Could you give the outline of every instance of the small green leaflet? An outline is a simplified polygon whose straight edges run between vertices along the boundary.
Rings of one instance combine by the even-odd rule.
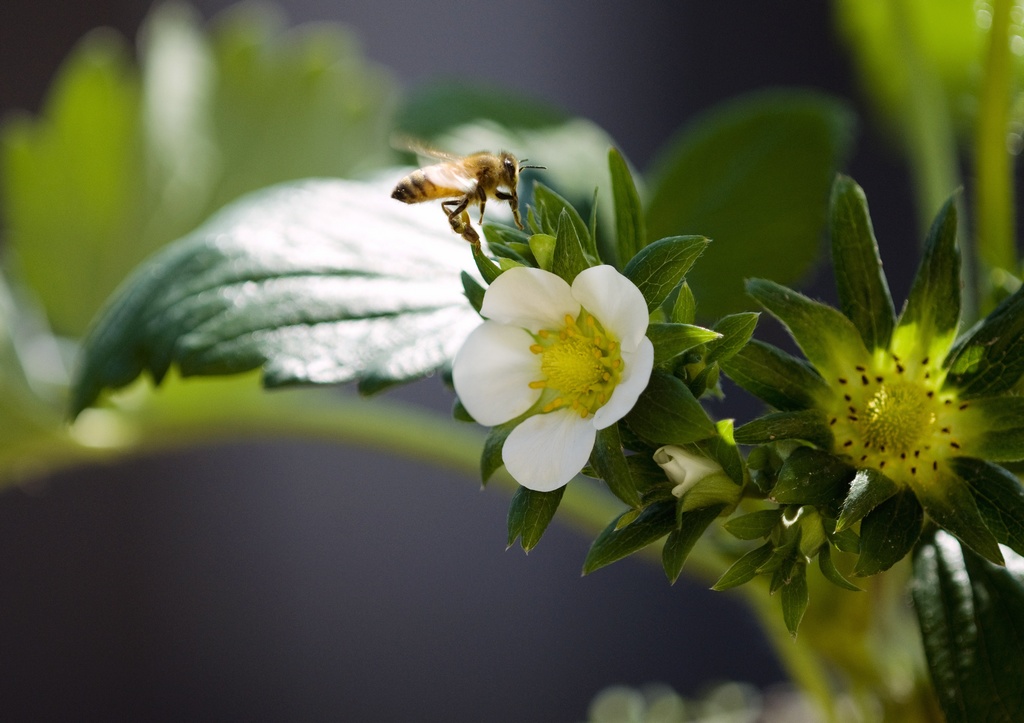
[[[406,206],[389,199],[391,179],[384,183],[363,183],[337,180],[290,183],[252,194],[229,207],[204,226],[141,265],[107,306],[84,343],[81,363],[74,390],[72,412],[77,414],[104,389],[125,386],[147,369],[158,382],[176,364],[184,375],[231,374],[262,367],[267,387],[295,384],[328,384],[359,380],[362,392],[420,377],[450,364],[456,351],[480,319],[462,292],[461,273],[476,274],[469,245],[450,231],[440,211],[432,205]]]

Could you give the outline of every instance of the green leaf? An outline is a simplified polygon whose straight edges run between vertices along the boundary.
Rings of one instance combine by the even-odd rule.
[[[649,311],[657,309],[684,277],[709,243],[706,238],[699,236],[680,236],[661,239],[645,247],[627,263],[623,272],[642,292],[647,303]]]
[[[536,546],[553,517],[559,505],[565,490],[565,486],[549,492],[537,492],[520,486],[513,495],[508,515],[508,547],[512,546],[519,537],[522,548],[527,553]]]
[[[832,507],[838,508],[844,498],[855,473],[855,469],[843,460],[827,452],[804,447],[796,450],[788,457],[779,472],[776,484],[769,497],[780,504],[814,505],[823,507],[830,511]]]
[[[1011,723],[1024,719],[1024,655],[1024,629],[1020,624],[1024,611],[1024,558],[1008,553],[1007,568],[994,566],[960,546],[952,536],[939,531],[934,538],[923,543],[915,554],[912,591],[930,672],[939,701],[949,723],[972,723],[976,721]]]
[[[736,384],[778,409],[786,411],[795,411],[814,407],[818,399],[827,399],[831,394],[828,385],[810,365],[769,344],[753,339],[734,355],[720,363],[723,370]]]
[[[721,339],[709,343],[705,362],[709,364],[725,360],[735,355],[750,340],[758,321],[760,314],[755,312],[744,312],[725,316],[713,325],[713,330],[721,334]]]
[[[589,266],[586,259],[575,227],[566,211],[562,210],[558,217],[556,231],[556,242],[552,264],[552,271],[571,285],[576,276]]]
[[[686,559],[696,543],[704,532],[714,521],[726,506],[718,505],[698,509],[683,513],[680,518],[676,529],[669,533],[662,551],[662,558],[663,568],[670,582],[674,583],[678,578]]]
[[[712,318],[749,307],[742,297],[743,279],[755,275],[786,283],[803,278],[819,256],[821,232],[825,223],[829,189],[850,142],[853,120],[844,106],[827,96],[797,91],[776,91],[747,96],[710,111],[687,127],[656,160],[647,212],[647,228],[651,237],[700,232],[716,240],[689,279],[704,315]]]
[[[1018,478],[1001,467],[982,460],[967,458],[954,458],[949,461],[950,468],[969,486],[985,524],[999,542],[1010,547],[1018,553],[1024,555],[1024,488]]]
[[[647,233],[644,215],[638,192],[630,169],[622,155],[617,149],[611,148],[608,155],[616,220],[616,266],[620,269],[631,260],[647,243]]]
[[[748,540],[767,537],[780,521],[783,511],[782,507],[773,509],[761,510],[728,520],[724,525],[725,530],[739,539]]]
[[[396,205],[379,185],[342,181],[309,181],[269,189],[238,202],[198,231],[155,256],[137,270],[103,312],[84,344],[72,404],[74,414],[93,402],[102,389],[123,387],[147,369],[158,382],[175,363],[184,375],[231,374],[262,367],[266,386],[339,383],[355,379],[368,386],[417,378],[449,364],[469,332],[481,322],[459,289],[461,272],[470,265],[469,246],[436,220],[429,209]]]
[[[770,541],[765,544],[745,554],[726,571],[712,587],[713,590],[721,591],[742,585],[755,577],[759,568],[771,557],[775,547]]]
[[[830,545],[823,545],[818,552],[819,567],[824,577],[833,584],[841,588],[854,592],[862,591],[862,589],[850,582],[839,572],[831,558]]]
[[[864,192],[851,178],[839,175],[833,185],[830,206],[832,258],[841,309],[857,328],[867,349],[887,348],[895,323],[895,312],[891,296],[883,270]]]
[[[465,295],[471,306],[479,313],[482,306],[485,290],[481,284],[474,278],[466,272],[462,272],[460,275]]]
[[[529,246],[537,262],[539,268],[549,271],[552,269],[555,249],[557,239],[553,236],[545,234],[534,234],[529,237]]]
[[[652,374],[648,385],[626,418],[626,422],[635,433],[652,442],[660,444],[685,444],[713,436],[717,429],[697,400],[682,381],[668,374],[655,370]]]
[[[653,323],[648,326],[646,335],[651,341],[654,347],[654,366],[662,365],[688,350],[716,339],[721,336],[718,332],[685,323]]]
[[[781,602],[784,621],[791,635],[795,638],[800,624],[808,606],[809,597],[806,579],[806,566],[798,563],[794,568],[789,582],[782,587],[781,596]]]
[[[964,335],[963,339],[957,342],[947,362],[950,370],[944,386],[957,388],[959,397],[968,398],[1002,394],[1015,386],[1024,372],[1024,285],[1018,291],[1006,299],[984,319]]]
[[[892,480],[879,471],[873,468],[866,468],[858,470],[850,486],[850,490],[843,504],[841,513],[836,524],[836,531],[840,532],[859,521],[873,509],[893,496],[899,491],[899,486]]]
[[[961,314],[961,260],[956,238],[957,228],[956,195],[948,200],[940,211],[930,229],[921,261],[905,306],[893,335],[892,351],[905,360],[928,358],[930,356],[946,354],[956,334]]]
[[[923,520],[923,509],[911,489],[903,489],[870,512],[861,522],[860,553],[854,572],[856,576],[868,576],[886,570],[907,555],[919,538]]]
[[[597,432],[595,444],[591,457],[591,463],[612,492],[621,500],[628,505],[635,508],[640,506],[640,498],[624,454],[617,423]]]
[[[734,437],[733,420],[729,419],[722,419],[714,423],[718,434],[694,443],[705,455],[719,463],[727,475],[736,485],[741,487],[744,483],[744,472],[745,466]]]
[[[751,445],[766,444],[777,440],[794,439],[810,442],[823,449],[830,449],[834,440],[825,414],[816,408],[796,411],[771,413],[743,425],[736,430],[737,443]]]
[[[615,520],[599,534],[592,545],[584,562],[583,573],[585,575],[625,557],[645,547],[668,534],[676,528],[676,503],[674,499],[654,503],[646,508],[631,524],[619,529]]]
[[[869,358],[859,333],[850,320],[837,310],[769,280],[761,279],[750,279],[747,284],[747,292],[784,324],[807,358],[824,376],[837,375],[854,364],[866,362]]]
[[[975,552],[998,564],[1003,564],[1003,558],[997,541],[986,525],[979,511],[969,485],[944,465],[939,465],[938,480],[931,479],[925,484],[912,475],[910,484],[928,516],[971,548]]]

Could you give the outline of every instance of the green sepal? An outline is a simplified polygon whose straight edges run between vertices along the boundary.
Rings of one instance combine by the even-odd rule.
[[[716,435],[696,442],[695,446],[708,457],[718,462],[722,467],[727,476],[732,480],[735,485],[742,487],[745,479],[743,459],[737,446],[732,419],[722,419],[714,423],[717,431]]]
[[[625,557],[645,547],[668,534],[676,528],[676,501],[672,499],[654,503],[646,508],[632,523],[623,528],[619,529],[615,520],[601,532],[591,546],[584,563],[583,574],[585,575]]]
[[[553,517],[559,505],[565,490],[565,486],[549,492],[537,492],[520,486],[513,495],[508,515],[508,547],[512,546],[519,537],[523,551],[528,552],[536,546]]]
[[[753,334],[760,314],[756,312],[743,312],[724,316],[711,329],[721,334],[721,338],[708,344],[707,354],[705,360],[707,364],[724,361],[730,358],[740,351],[748,342]]]
[[[794,451],[786,460],[779,472],[776,484],[771,491],[770,498],[781,504],[812,505],[823,508],[828,512],[837,511],[848,490],[850,482],[855,474],[855,469],[845,461],[825,451],[803,447]]]
[[[475,421],[469,413],[458,397],[455,397],[452,405],[452,418],[456,420],[471,423],[475,423]]]
[[[802,410],[814,407],[818,399],[825,398],[832,393],[825,381],[809,364],[773,346],[753,338],[735,355],[719,363],[721,368],[737,385],[779,410],[788,411]]]
[[[465,272],[461,272],[461,279],[464,291],[467,299],[473,308],[479,313],[482,307],[485,290],[472,276]]]
[[[808,606],[809,596],[806,578],[806,564],[796,564],[791,572],[789,581],[782,587],[781,596],[781,603],[784,621],[790,634],[795,638],[800,624]]]
[[[837,569],[831,557],[831,547],[828,545],[823,545],[818,552],[819,568],[826,580],[839,587],[851,591],[856,592],[863,591],[860,587],[848,581]]]
[[[652,442],[660,444],[688,444],[714,435],[716,431],[715,425],[709,418],[701,405],[683,382],[671,375],[655,370],[652,374],[647,387],[625,419],[627,423],[635,433]]]
[[[959,397],[965,399],[982,396],[992,396],[1004,393],[1014,387],[1024,373],[1024,285],[1006,299],[984,319],[964,334],[963,338],[956,343],[947,360],[949,371],[945,384],[947,388],[956,388]]]
[[[662,499],[668,499],[672,485],[667,479],[663,469],[653,460],[652,452],[628,455],[626,459],[633,481],[639,492],[645,498],[660,495]],[[633,445],[627,444],[624,439],[624,446],[633,450]],[[623,435],[624,429],[620,428],[620,439]]]
[[[669,533],[662,551],[662,560],[663,568],[670,582],[674,583],[678,578],[686,559],[696,543],[704,532],[714,521],[725,508],[725,505],[718,505],[685,512],[677,518],[676,529]]]
[[[641,500],[623,451],[617,424],[613,424],[597,432],[595,444],[590,458],[592,465],[614,494],[627,505],[635,508],[640,506]]]
[[[954,338],[960,321],[961,305],[961,259],[956,240],[957,224],[956,196],[952,196],[944,205],[930,228],[922,257],[905,306],[893,335],[891,347],[893,352],[904,359],[922,359],[933,355],[946,353]]]
[[[912,491],[905,488],[878,506],[862,519],[860,531],[860,553],[853,575],[864,577],[886,570],[907,555],[919,538],[923,521],[923,508]]]
[[[900,488],[896,483],[880,471],[873,468],[864,468],[858,470],[850,486],[850,490],[843,504],[835,529],[840,532],[859,521],[877,506],[890,498],[898,492]]]
[[[939,480],[922,483],[912,476],[910,483],[922,506],[930,518],[980,555],[997,564],[1003,564],[1004,560],[997,541],[984,522],[969,485],[945,465],[940,465],[938,471]]]
[[[589,228],[575,208],[565,199],[550,188],[538,182],[534,184],[533,195],[533,203],[538,212],[540,226],[544,233],[558,236],[557,231],[562,213],[566,214],[584,253],[591,259],[596,260],[598,255],[594,239],[590,235]]]
[[[861,547],[860,537],[850,528],[838,530],[829,528],[825,526],[826,537],[832,546],[841,551],[853,554],[859,554]],[[822,517],[827,522],[829,518]]]
[[[938,531],[933,539],[923,542],[915,553],[912,592],[928,664],[937,697],[949,723],[1013,723],[1024,720],[1024,656],[1024,628],[1020,623],[1024,606],[1024,558],[1017,557],[1005,568],[994,566],[960,546],[952,536]]]
[[[701,327],[685,323],[653,323],[648,326],[646,335],[651,341],[654,347],[654,366],[665,364],[684,352],[695,347],[717,339],[721,336],[718,332]]]
[[[976,456],[998,462],[1006,462],[1024,459],[1024,397],[1014,396],[977,398],[960,404],[962,422],[958,420],[958,429],[964,429],[958,436],[958,444]]]
[[[770,413],[741,426],[736,429],[736,439],[739,444],[754,445],[766,444],[774,441],[793,439],[809,442],[822,449],[831,449],[834,440],[826,415],[818,409],[803,409],[805,410]]]
[[[647,234],[643,210],[635,183],[628,165],[619,151],[613,147],[609,152],[608,157],[615,211],[616,233],[617,268],[621,268],[631,260],[647,243]]]
[[[712,587],[713,590],[720,591],[739,586],[754,578],[758,569],[772,557],[774,546],[770,541],[765,544],[745,554],[732,565],[715,583]]]
[[[895,311],[889,288],[884,274],[864,192],[851,178],[839,174],[833,185],[830,204],[830,224],[832,256],[840,307],[858,330],[865,345],[869,350],[887,348],[896,322]]]
[[[534,234],[529,237],[528,243],[539,268],[548,271],[552,270],[555,251],[557,241],[555,237],[547,234]]]
[[[754,447],[747,456],[746,465],[749,474],[750,480],[761,494],[766,496],[775,484],[778,472],[782,465],[783,461],[775,445]]]
[[[623,274],[638,287],[646,300],[649,312],[658,308],[683,278],[708,245],[709,240],[701,236],[676,236],[661,239],[645,247],[626,264]]]
[[[527,244],[529,241],[529,234],[517,228],[503,224],[488,221],[483,224],[482,229],[488,245],[499,244],[506,246],[513,247],[517,244]]]
[[[486,484],[494,473],[504,465],[502,457],[502,448],[508,436],[520,420],[516,419],[491,428],[485,441],[481,454],[481,475],[482,483]]]
[[[793,290],[766,279],[752,279],[747,282],[747,292],[785,325],[811,364],[826,376],[834,375],[854,364],[867,362],[869,356],[858,331],[851,321],[839,311],[825,304],[813,300]]]
[[[522,244],[506,245],[502,243],[495,242],[488,244],[488,249],[492,255],[499,260],[499,265],[504,266],[505,261],[511,261],[518,265],[527,266],[533,266],[532,256],[529,252],[529,247]],[[523,251],[528,252],[525,256]]]
[[[692,291],[685,279],[677,288],[677,292],[671,309],[670,318],[672,322],[677,323],[691,324],[695,321],[696,315],[696,301]]]
[[[578,274],[589,266],[580,243],[577,231],[567,211],[563,210],[557,219],[556,242],[552,264],[552,271],[571,285]]]
[[[502,273],[502,269],[484,254],[480,246],[473,245],[472,248],[472,254],[477,267],[486,283],[489,285]]]
[[[779,522],[782,516],[783,507],[773,509],[761,510],[750,513],[729,520],[722,525],[726,531],[739,539],[750,540],[767,537]]]
[[[955,458],[949,461],[949,466],[969,486],[983,520],[988,528],[999,542],[1010,547],[1019,554],[1024,555],[1024,486],[1017,477],[1001,467],[979,459]]]

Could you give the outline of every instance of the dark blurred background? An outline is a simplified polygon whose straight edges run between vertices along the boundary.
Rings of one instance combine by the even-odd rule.
[[[505,549],[506,496],[496,488],[481,492],[477,481],[386,455],[313,443],[241,442],[58,475],[0,494],[0,709],[5,720],[154,720],[583,721],[589,700],[606,685],[660,681],[691,695],[715,680],[736,679],[767,687],[785,677],[737,596],[712,593],[685,578],[669,587],[659,567],[638,560],[620,563],[583,579],[579,573],[589,541],[556,523],[533,554]],[[696,113],[743,91],[782,85],[821,88],[848,99],[862,119],[854,155],[846,169],[865,187],[897,300],[907,288],[906,251],[916,245],[917,233],[904,163],[871,127],[826,3],[569,2],[459,3],[290,0],[281,3],[292,21],[335,20],[354,26],[369,58],[392,68],[407,88],[441,77],[486,81],[542,98],[604,126],[641,170],[676,129]],[[76,40],[93,26],[110,25],[132,38],[150,3],[133,0],[5,0],[0,8],[0,111],[39,109],[49,80]],[[445,413],[451,396],[435,379],[393,393]],[[831,295],[831,280],[824,273],[807,284],[819,297]],[[209,0],[197,3],[207,18],[229,3]]]

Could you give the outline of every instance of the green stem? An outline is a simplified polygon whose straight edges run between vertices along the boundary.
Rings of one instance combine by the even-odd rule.
[[[999,270],[1016,271],[1014,188],[1012,158],[1007,148],[1013,85],[1012,55],[1009,40],[1011,20],[1010,13],[1013,3],[1009,0],[992,0],[992,18],[980,92],[978,118],[975,139],[977,246],[982,268],[987,272]]]

